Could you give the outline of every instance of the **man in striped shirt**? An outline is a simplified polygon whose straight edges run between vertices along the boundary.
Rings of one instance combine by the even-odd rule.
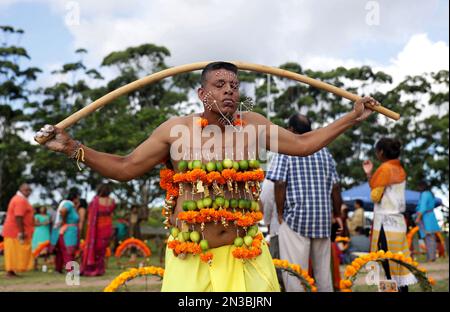
[[[266,178],[275,182],[275,196],[280,226],[279,231],[280,257],[292,263],[298,264],[304,269],[308,270],[310,255],[312,262],[313,270],[317,285],[319,291],[333,291],[331,271],[331,243],[330,238],[331,234],[332,214],[342,230],[342,221],[340,215],[341,200],[335,163],[326,147],[307,157],[290,156],[278,153],[274,158]],[[299,114],[295,114],[289,118],[289,130],[297,134],[301,134],[311,131],[311,123],[307,117]],[[283,280],[287,291],[303,291],[296,278],[287,274],[283,274]]]

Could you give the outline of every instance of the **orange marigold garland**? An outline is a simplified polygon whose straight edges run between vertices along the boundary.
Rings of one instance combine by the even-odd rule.
[[[127,248],[135,247],[142,252],[145,257],[150,257],[151,255],[151,251],[144,241],[134,238],[129,238],[120,244],[117,248],[115,252],[115,256],[116,258],[120,258],[125,250],[129,249]]]
[[[310,277],[307,271],[302,269],[299,265],[289,263],[287,260],[273,259],[273,263],[277,269],[281,269],[287,271],[298,278],[299,278],[306,292],[317,292],[317,287],[315,286],[315,282],[313,278]]]
[[[150,267],[134,268],[122,273],[118,276],[106,287],[105,286],[104,292],[115,292],[121,286],[125,284],[129,281],[137,277],[141,276],[156,275],[163,278],[165,270],[159,267],[149,266]]]
[[[209,209],[202,209],[199,211],[187,211],[178,213],[178,218],[180,221],[184,221],[190,224],[199,224],[207,222],[221,222],[223,217],[227,222],[235,222],[235,224],[242,227],[246,227],[257,224],[258,222],[262,220],[263,216],[261,212],[248,212],[243,214],[242,212],[234,212],[223,209],[217,210],[211,208]]]
[[[168,248],[172,250],[175,256],[183,259],[189,254],[196,255],[200,255],[201,261],[206,263],[211,264],[214,255],[210,252],[204,252],[198,243],[192,242],[182,242],[176,239],[175,239],[168,242]]]
[[[379,250],[360,257],[354,260],[351,264],[347,266],[344,273],[345,279],[340,281],[340,288],[342,292],[350,292],[352,291],[351,287],[353,286],[357,276],[357,274],[369,261],[376,261],[380,262],[384,260],[392,261],[405,267],[415,276],[418,281],[422,291],[427,292],[432,291],[432,286],[433,280],[427,277],[426,269],[419,267],[419,263],[415,261],[410,257],[405,256],[403,253],[393,253],[389,251],[385,252],[383,250]]]
[[[253,259],[260,255],[262,252],[261,247],[261,243],[263,239],[262,233],[258,233],[253,239],[251,246],[243,247],[236,247],[232,252],[232,254],[235,258],[245,260]]]

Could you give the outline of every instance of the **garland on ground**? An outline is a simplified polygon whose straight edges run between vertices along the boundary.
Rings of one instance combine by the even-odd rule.
[[[340,289],[344,292],[350,292],[359,271],[370,261],[376,261],[380,262],[384,260],[390,260],[407,268],[417,279],[422,290],[426,292],[432,291],[432,285],[436,282],[431,278],[427,278],[427,272],[425,268],[420,268],[418,262],[413,261],[412,257],[407,257],[401,252],[395,254],[389,251],[385,252],[382,250],[376,252],[372,252],[356,259],[349,265],[345,269],[344,275],[346,279],[342,279],[340,283]]]
[[[151,252],[150,248],[146,245],[146,243],[138,239],[134,238],[129,238],[122,242],[117,248],[115,252],[115,256],[116,258],[120,258],[127,249],[134,247],[141,251],[145,257],[149,257],[151,256]]]
[[[137,277],[142,276],[154,275],[163,278],[164,274],[164,269],[159,267],[149,266],[150,267],[134,268],[122,273],[113,280],[108,286],[104,288],[104,292],[115,292],[121,286],[125,284],[129,281]]]
[[[288,260],[273,259],[274,266],[278,269],[284,270],[286,271],[292,275],[296,276],[300,281],[306,292],[317,292],[317,287],[315,286],[315,282],[313,278],[311,278],[306,270],[302,270],[300,266],[296,264],[292,264],[287,261]]]

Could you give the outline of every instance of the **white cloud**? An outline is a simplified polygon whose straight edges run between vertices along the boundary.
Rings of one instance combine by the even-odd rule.
[[[403,50],[398,53],[396,57],[391,59],[389,65],[383,69],[392,74],[396,80],[401,79],[407,75],[420,75],[426,72],[438,71],[444,69],[449,69],[449,46],[444,41],[432,42],[425,33],[421,33],[413,35],[403,49]]]
[[[380,24],[375,26],[367,25],[366,20],[369,13],[365,5],[370,1],[350,0],[345,2],[329,1],[288,0],[276,2],[268,0],[230,0],[226,2],[215,0],[211,1],[191,0],[114,1],[102,0],[95,1],[85,0],[71,1],[49,0],[39,0],[49,3],[53,11],[59,12],[63,21],[73,7],[67,5],[68,2],[77,4],[80,12],[80,25],[67,26],[74,37],[73,48],[83,47],[89,50],[88,61],[95,67],[106,54],[130,46],[149,42],[168,47],[172,53],[171,66],[204,60],[240,60],[276,66],[285,61],[303,61],[308,58],[318,57],[352,59],[359,50],[372,46],[378,48],[381,53],[386,45],[399,47],[406,42],[411,35],[422,31],[440,15],[436,13],[441,2],[437,0],[416,3],[411,6],[409,1],[378,1],[380,12]]]

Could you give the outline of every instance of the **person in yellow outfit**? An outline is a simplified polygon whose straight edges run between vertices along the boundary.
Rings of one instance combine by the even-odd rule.
[[[406,182],[406,173],[399,159],[401,151],[401,143],[397,139],[389,138],[382,138],[375,144],[375,150],[377,158],[382,162],[376,171],[372,174],[373,164],[370,160],[363,161],[363,169],[369,181],[369,185],[371,189],[371,198],[374,203],[374,216],[370,252],[381,250],[388,251],[395,253],[402,252],[405,256],[409,256],[410,252],[406,237],[406,233],[407,229],[404,215],[403,214],[406,208],[405,196]],[[382,263],[387,279],[396,281],[400,292],[408,292],[408,285],[416,283],[417,281],[413,274],[400,265],[392,261]]]
[[[120,181],[128,181],[143,175],[160,163],[165,163],[179,173],[184,173],[187,168],[193,172],[205,174],[206,170],[222,174],[222,166],[229,168],[229,172],[244,172],[248,167],[259,168],[257,161],[261,148],[289,155],[304,156],[314,153],[333,141],[338,135],[368,117],[373,111],[369,108],[380,104],[371,98],[362,98],[356,102],[352,111],[328,126],[302,135],[298,135],[277,126],[260,114],[245,110],[244,103],[240,101],[238,71],[235,65],[225,62],[212,62],[205,67],[201,76],[201,85],[197,93],[204,106],[204,112],[172,118],[158,126],[149,137],[127,156],[117,156],[96,151],[71,138],[66,132],[48,124],[36,134],[36,138],[50,137],[44,145],[49,149],[64,153],[69,157],[82,162],[105,177]],[[166,198],[166,205],[171,205],[169,221],[172,226],[181,230],[182,234],[191,229],[198,234],[190,237],[193,242],[199,241],[203,251],[207,250],[212,260],[205,263],[198,255],[178,253],[168,247],[171,240],[181,244],[185,237],[170,237],[166,256],[166,265],[162,291],[279,291],[276,272],[268,249],[263,239],[257,256],[252,258],[237,258],[235,245],[243,236],[248,237],[248,227],[224,220],[217,222],[208,221],[203,224],[190,224],[189,230],[179,219],[188,207],[193,209],[189,213],[194,214],[206,210],[198,200],[208,198],[208,188],[199,177],[188,183],[179,183],[172,198]],[[251,197],[258,192],[256,185],[249,189],[248,184],[229,179],[226,184],[216,185],[214,189],[216,209],[210,202],[205,204],[209,212],[226,213],[222,206],[239,197],[243,209],[258,200],[258,196]],[[247,213],[240,224],[248,224]],[[246,246],[253,245],[247,240]]]
[[[16,277],[18,272],[23,272],[33,269],[34,261],[32,254],[32,244],[31,244],[34,228],[34,211],[28,200],[29,197],[32,191],[29,185],[25,183],[20,186],[18,192],[13,196],[9,203],[3,231],[4,241],[4,252],[6,277]]]

